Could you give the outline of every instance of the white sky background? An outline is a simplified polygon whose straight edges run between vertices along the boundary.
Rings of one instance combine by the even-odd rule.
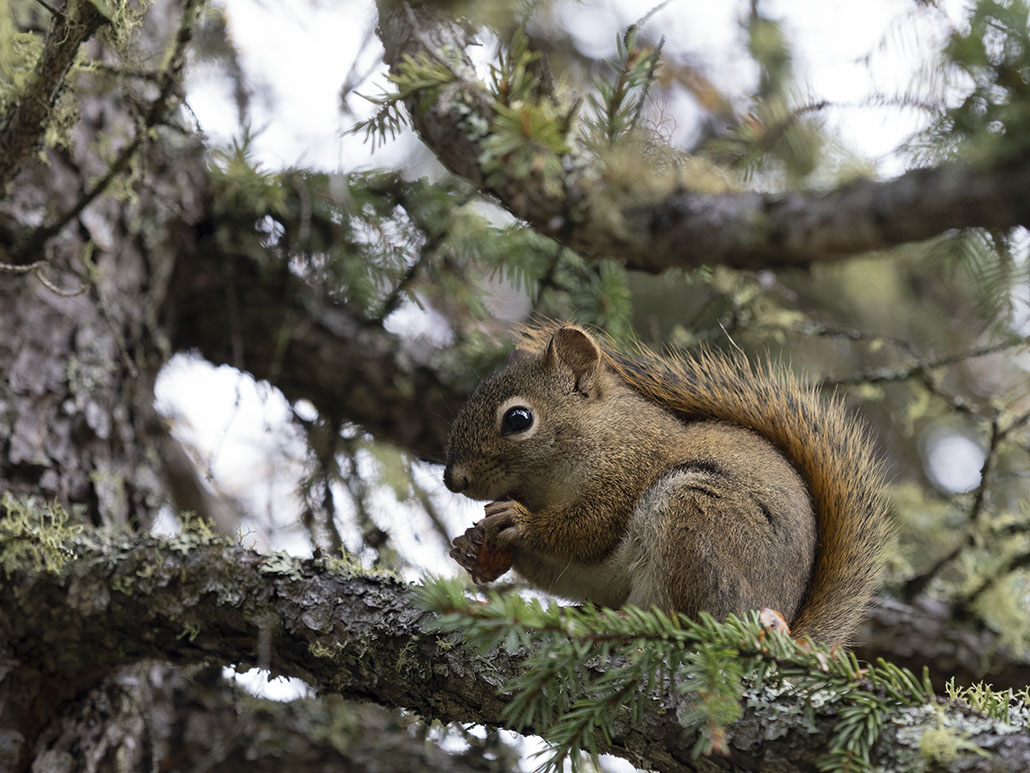
[[[269,0],[223,0],[229,27],[249,82],[258,86],[251,109],[257,157],[269,169],[299,165],[333,172],[404,165],[416,140],[387,143],[373,158],[360,136],[345,134],[356,119],[339,111],[339,90],[351,71],[370,74],[357,91],[377,95],[385,83],[384,70],[376,64],[382,50],[372,33],[376,10],[369,0],[319,4]],[[795,54],[795,71],[814,97],[844,106],[819,113],[850,148],[869,157],[883,177],[903,171],[899,158],[891,153],[927,119],[917,112],[861,107],[872,93],[899,95],[916,82],[918,70],[938,47],[943,27],[930,13],[917,13],[914,0],[768,0],[761,5],[766,15],[783,19]],[[289,407],[277,392],[225,367],[217,368],[179,356],[166,369],[157,386],[159,408],[173,419],[175,432],[193,452],[217,490],[238,498],[262,516],[246,525],[256,545],[309,553],[306,534],[296,521],[295,483],[304,446],[289,425]],[[753,64],[739,53],[745,42],[739,23],[749,3],[673,0],[653,18],[650,28],[665,34],[667,55],[690,55],[728,95],[743,92],[756,78]],[[616,34],[653,8],[653,2],[617,0],[564,6],[559,18],[583,50],[595,55],[614,56]],[[197,67],[188,81],[188,104],[214,147],[240,134],[229,85],[209,68]],[[404,523],[382,523],[397,548],[428,571],[445,574],[459,573],[436,541],[424,516],[412,508],[403,510]],[[958,490],[975,487],[984,453],[970,440],[950,434],[937,440],[927,457],[941,459],[938,468]],[[443,493],[447,500],[440,509],[455,534],[479,518],[480,506]],[[383,517],[399,510],[391,494],[383,493],[376,511]],[[953,22],[961,18],[962,2],[938,2]],[[426,484],[439,475],[439,469],[426,467]],[[689,104],[675,104],[668,113],[691,109]]]
[[[353,122],[338,112],[339,89],[350,71],[373,74],[359,91],[374,95],[385,82],[382,69],[374,69],[382,50],[374,36],[370,46],[362,47],[376,19],[373,1],[355,0],[325,6],[267,0],[223,0],[232,37],[242,54],[244,68],[253,82],[269,85],[268,100],[258,99],[254,109],[254,126],[263,130],[257,144],[259,157],[271,167],[302,165],[330,171],[367,168],[373,165],[360,137],[342,135]],[[795,52],[797,71],[814,95],[847,107],[827,110],[824,116],[848,144],[880,162],[886,173],[901,171],[889,154],[920,124],[922,116],[893,110],[858,107],[872,93],[898,94],[913,84],[917,70],[939,46],[936,40],[942,29],[931,12],[916,12],[914,0],[767,0],[761,5],[769,16],[784,19]],[[739,92],[741,84],[755,80],[753,64],[738,54],[744,41],[738,22],[747,9],[747,3],[674,0],[654,16],[647,27],[666,36],[666,51],[671,55],[684,53],[711,66],[706,73],[728,93]],[[615,35],[653,8],[651,0],[610,0],[563,6],[559,16],[583,51],[609,57],[615,54]],[[239,132],[227,84],[199,74],[190,81],[189,102],[205,130],[217,141],[225,141]],[[386,166],[404,156],[403,144],[375,157],[376,166]],[[961,17],[962,1],[948,0],[936,3],[953,22]],[[869,56],[871,67],[861,60]]]

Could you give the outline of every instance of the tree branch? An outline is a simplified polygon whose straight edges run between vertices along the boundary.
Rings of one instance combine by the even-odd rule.
[[[322,414],[359,424],[379,438],[393,442],[427,459],[439,459],[446,439],[450,419],[467,395],[466,387],[447,380],[448,370],[415,345],[365,320],[289,272],[261,268],[250,256],[225,254],[206,241],[196,245],[193,229],[181,235],[178,266],[165,309],[175,349],[197,349],[212,362],[237,364],[260,379],[268,379],[291,400],[309,399]],[[885,597],[871,613],[858,650],[863,658],[885,657],[918,672],[927,664],[939,688],[950,674],[962,685],[983,679],[1000,688],[1019,688],[1030,682],[1030,664],[1024,655],[1005,651],[994,632],[955,623],[949,608],[923,598],[914,606]],[[234,312],[226,301],[230,285],[237,299]],[[465,364],[462,369],[474,373],[481,368]]]
[[[357,423],[381,440],[392,442],[428,460],[441,461],[450,422],[467,395],[466,390],[445,381],[429,363],[433,350],[405,340],[358,316],[344,305],[333,303],[322,289],[307,284],[292,273],[284,261],[274,270],[245,255],[227,255],[190,229],[183,232],[182,248],[165,304],[165,315],[173,350],[197,350],[211,362],[231,364],[273,384],[291,401],[309,399],[323,416]]]
[[[672,267],[720,264],[749,269],[786,267],[839,259],[925,239],[962,227],[1005,228],[1030,224],[1030,200],[1024,194],[1030,184],[1030,158],[986,169],[956,164],[910,171],[889,181],[859,180],[828,192],[752,193],[701,193],[691,189],[691,180],[654,171],[612,184],[608,170],[597,161],[569,155],[566,166],[571,167],[560,190],[547,189],[533,178],[517,177],[509,170],[485,172],[480,162],[494,117],[490,96],[469,75],[443,87],[432,101],[418,95],[406,101],[416,130],[442,163],[500,200],[513,214],[586,256],[616,258],[632,268],[656,273]],[[405,56],[436,55],[445,48],[463,50],[470,40],[458,23],[430,4],[410,8],[406,3],[380,0],[380,33],[387,62],[394,73]]]
[[[46,38],[34,75],[26,89],[0,123],[0,196],[6,195],[8,186],[18,174],[25,159],[39,148],[54,106],[65,85],[67,76],[78,54],[80,45],[91,37],[107,20],[91,0],[71,0],[64,12],[56,15],[54,23]]]
[[[500,725],[508,697],[498,686],[519,674],[525,654],[496,651],[483,658],[432,629],[430,615],[421,610],[409,586],[318,560],[299,561],[279,554],[264,555],[190,532],[171,538],[111,536],[91,531],[64,545],[72,554],[60,572],[40,571],[27,553],[18,558],[13,548],[24,538],[6,538],[0,545],[10,572],[0,590],[0,641],[21,664],[20,679],[28,669],[44,674],[56,700],[72,696],[114,668],[156,657],[181,664],[247,664],[302,678],[322,692],[413,709],[425,718]],[[838,719],[831,705],[811,706],[802,695],[748,692],[744,717],[727,728],[728,755],[708,758],[707,763],[719,769],[780,765],[781,769],[810,769],[824,752]],[[1022,770],[1030,751],[1030,736],[1004,736],[982,717],[954,705],[900,710],[886,723],[874,750],[876,764],[894,768],[917,753],[923,730],[945,725],[990,755],[960,754],[962,770]],[[600,751],[622,755],[638,765],[664,771],[690,770],[698,764],[691,755],[697,729],[683,724],[691,705],[674,686],[665,685],[656,692],[642,717],[621,719]]]
[[[1009,689],[1019,690],[1030,684],[1030,652],[1014,653],[1004,645],[998,635],[982,626],[973,627],[956,618],[956,611],[952,606],[925,596],[918,597],[912,604],[882,595],[871,610],[855,638],[863,644],[853,648],[857,656],[870,662],[879,656],[919,674],[924,665],[929,667],[934,684],[939,690],[952,675],[958,685],[970,685],[982,681],[1000,690]]]
[[[447,365],[440,355],[384,330],[381,324],[367,320],[284,268],[269,248],[263,265],[248,254],[231,254],[204,236],[214,226],[209,222],[185,227],[178,237],[178,261],[164,311],[174,350],[196,349],[212,362],[233,364],[279,387],[289,400],[307,399],[314,403],[322,415],[361,425],[379,439],[388,440],[424,458],[439,459],[446,440],[450,420],[467,395],[472,382],[453,374],[483,372],[481,364],[464,362]],[[927,664],[939,687],[953,673],[961,685],[985,679],[998,687],[1020,687],[1030,682],[1030,666],[1024,655],[1004,651],[993,632],[951,621],[949,610],[924,599],[914,607],[885,597],[871,615],[859,651],[867,660],[881,656],[907,666],[917,673]],[[951,354],[930,364],[947,365],[958,358]],[[241,229],[240,236],[222,240],[238,244],[248,237]],[[252,228],[251,220],[239,228]]]
[[[427,739],[428,728],[413,731],[407,719],[373,704],[347,702],[331,697],[297,699],[287,702],[256,698],[223,677],[220,667],[182,669],[150,661],[116,670],[64,704],[48,719],[29,756],[39,770],[39,760],[67,760],[67,764],[50,768],[65,770],[98,770],[80,761],[118,758],[121,770],[214,771],[221,773],[276,773],[289,769],[315,773],[350,770],[384,773],[411,770],[444,770],[466,773],[485,770],[483,756],[488,750],[513,765],[514,751],[485,741],[460,754],[449,754]],[[4,771],[18,770],[15,765],[6,765]]]

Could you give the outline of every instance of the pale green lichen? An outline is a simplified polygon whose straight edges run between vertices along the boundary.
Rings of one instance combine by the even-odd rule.
[[[338,576],[344,579],[350,579],[362,577],[372,578],[380,580],[391,580],[400,584],[407,584],[403,577],[393,569],[377,566],[367,567],[362,564],[359,559],[351,554],[345,552],[340,556],[328,555],[324,554],[314,560],[316,564]]]
[[[75,554],[71,544],[83,527],[70,522],[70,516],[64,508],[55,503],[45,504],[30,498],[18,499],[6,491],[0,499],[0,564],[8,578],[15,570],[23,568],[27,561],[31,563],[35,571],[44,571],[48,573],[59,573]]]
[[[314,641],[309,644],[308,649],[309,652],[313,657],[321,659],[331,659],[335,656],[335,650],[321,641]]]
[[[300,560],[283,552],[277,551],[266,555],[258,566],[258,570],[263,574],[272,574],[298,580],[303,579],[303,572]]]
[[[459,646],[461,643],[460,639],[456,636],[451,635],[438,637],[436,641],[436,648],[441,652],[449,652]]]
[[[800,727],[813,733],[817,731],[815,716],[815,701],[809,701],[802,704],[790,699],[794,687],[785,679],[781,686],[767,685],[745,689],[742,696],[745,705],[749,708],[758,711],[763,718],[762,727],[763,737],[770,741],[786,736]]]
[[[319,560],[324,568],[332,573],[349,579],[364,573],[360,562],[348,553],[344,553],[342,556],[328,555],[323,555]]]
[[[961,721],[961,725],[956,724],[955,720],[949,720],[941,706],[934,706],[935,721],[934,726],[926,728],[919,740],[919,751],[925,761],[944,764],[949,764],[967,754],[974,754],[985,758],[991,756],[988,752],[969,739],[976,732],[977,718],[973,718],[972,724],[966,722],[964,717]]]
[[[136,585],[134,579],[124,575],[116,575],[112,580],[111,585],[112,589],[126,596],[133,595]]]
[[[418,658],[413,658],[412,655],[416,647],[416,641],[420,638],[416,635],[404,645],[398,654],[395,664],[395,669],[398,674],[413,676],[422,676],[421,671],[413,668],[413,665],[418,662]]]
[[[988,752],[969,740],[967,734],[960,735],[956,730],[942,726],[931,728],[925,731],[920,741],[920,751],[927,760],[944,764],[951,763],[964,753],[973,753],[983,757],[990,757]]]
[[[0,0],[0,110],[5,111],[19,99],[33,74],[40,54],[43,48],[42,37],[37,33],[22,33],[15,28],[5,0]]]
[[[123,56],[129,54],[136,31],[142,23],[147,12],[152,5],[152,0],[91,0],[93,6],[108,19],[109,24],[105,26],[105,35]]]
[[[202,546],[229,546],[236,543],[227,536],[215,532],[208,520],[199,516],[191,511],[182,511],[178,516],[180,527],[179,532],[167,538],[167,544],[169,548],[185,555],[195,548]]]
[[[182,631],[177,636],[178,639],[186,639],[190,642],[193,642],[199,634],[201,630],[200,626],[193,622],[184,622]]]
[[[991,731],[1000,734],[1030,731],[1030,687],[1023,688],[1019,693],[1011,689],[1000,691],[995,690],[989,685],[981,682],[965,687],[958,687],[953,676],[946,685],[946,694],[951,701],[965,704],[978,713],[983,714],[992,725]]]

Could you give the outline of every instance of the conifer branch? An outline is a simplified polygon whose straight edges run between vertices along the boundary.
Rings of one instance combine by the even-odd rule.
[[[823,379],[819,384],[823,387],[835,387],[859,384],[869,384],[904,381],[917,377],[922,378],[935,369],[953,365],[977,358],[1017,348],[1026,347],[1030,342],[1030,338],[1022,337],[1009,337],[1000,341],[973,348],[969,350],[936,357],[928,357],[910,366],[894,368],[886,368],[869,371],[852,376]],[[908,354],[916,354],[912,349],[907,348]]]
[[[528,176],[512,166],[497,165],[488,150],[495,135],[495,116],[491,95],[471,78],[460,78],[409,108],[417,132],[445,165],[499,199],[513,214],[591,259],[612,257],[633,268],[655,273],[673,267],[721,264],[750,269],[801,266],[820,261],[830,261],[930,238],[957,228],[1003,229],[1030,224],[1030,159],[1026,155],[994,165],[947,164],[912,170],[890,181],[859,180],[826,192],[791,192],[775,194],[746,192],[705,193],[706,186],[683,173],[660,173],[642,164],[640,175],[609,185],[602,162],[573,153],[562,155],[564,185],[553,185],[544,175]],[[430,55],[427,46],[450,50],[467,45],[467,34],[457,23],[430,5],[409,9],[406,4],[380,1],[380,34],[392,72],[413,57]]]
[[[316,287],[284,271],[261,270],[249,256],[224,253],[219,246],[205,241],[191,249],[183,249],[170,288],[168,307],[174,318],[172,345],[181,350],[197,350],[211,362],[230,364],[275,384],[291,402],[302,398],[311,401],[322,415],[359,424],[377,437],[403,447],[424,459],[440,459],[450,422],[466,395],[422,361],[418,347],[369,320],[346,304],[334,303],[323,288]],[[233,307],[225,302],[230,291],[243,300]]]

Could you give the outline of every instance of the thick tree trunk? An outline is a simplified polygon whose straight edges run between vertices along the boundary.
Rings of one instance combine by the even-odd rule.
[[[0,201],[0,221],[10,224],[1,249],[9,268],[0,272],[0,370],[5,376],[0,389],[0,481],[8,492],[57,501],[88,523],[108,525],[147,524],[167,501],[161,461],[152,454],[153,441],[165,432],[153,408],[153,382],[169,351],[156,319],[177,252],[167,224],[197,218],[195,191],[204,186],[205,170],[201,139],[173,128],[159,128],[164,112],[153,121],[160,140],[147,146],[139,161],[147,182],[119,198],[88,198],[112,168],[98,149],[106,141],[120,148],[132,143],[123,136],[137,116],[122,91],[110,91],[100,74],[76,76],[74,86],[103,96],[84,101],[67,150],[47,152],[45,161],[27,158],[8,196]],[[152,34],[163,20],[165,33],[152,39],[155,56],[168,44],[167,31],[175,29],[179,14],[176,3],[167,3],[156,9],[148,27]],[[11,262],[29,270],[17,273]],[[40,65],[39,79],[50,70]]]
[[[168,223],[196,218],[196,191],[205,181],[203,148],[198,136],[162,125],[168,113],[167,96],[127,78],[127,84],[107,81],[114,75],[67,74],[81,46],[105,22],[91,2],[71,2],[56,22],[28,93],[56,95],[74,89],[99,96],[83,101],[67,149],[37,154],[53,114],[36,114],[41,97],[26,100],[2,121],[6,155],[1,172],[12,174],[0,212],[0,322],[0,490],[13,497],[56,503],[80,523],[125,528],[148,527],[160,508],[170,504],[163,459],[155,450],[170,440],[152,401],[155,376],[170,352],[156,319],[178,248],[168,236]],[[42,769],[112,769],[90,755],[144,754],[140,705],[126,708],[124,690],[136,682],[140,672],[103,669],[73,679],[59,668],[40,670],[36,660],[43,652],[18,648],[9,617],[0,631],[0,734],[0,770],[21,770],[34,763]],[[165,2],[154,9],[144,30],[154,62],[172,45],[183,7]],[[103,196],[102,179],[120,176],[136,160],[146,182],[119,197]],[[60,739],[77,720],[92,729],[71,745],[80,756],[71,767],[62,764]],[[139,127],[140,105],[151,123]],[[42,611],[24,607],[17,614],[32,616]],[[90,55],[102,55],[98,44],[90,42]],[[127,710],[137,721],[121,722]],[[107,680],[93,688],[94,676]]]

